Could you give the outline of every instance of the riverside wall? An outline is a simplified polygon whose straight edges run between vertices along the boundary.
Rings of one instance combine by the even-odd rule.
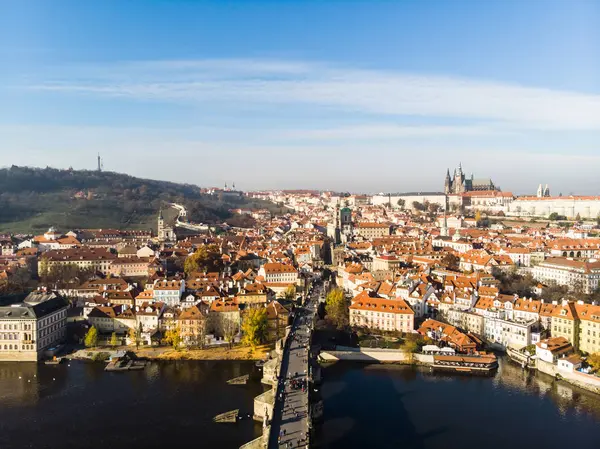
[[[536,367],[539,371],[564,381],[578,387],[595,393],[600,394],[600,377],[583,373],[576,371],[571,372],[558,369],[558,366],[538,359],[536,365]]]
[[[350,361],[355,361],[369,363],[390,363],[413,364],[420,364],[429,365],[433,364],[433,355],[414,354],[395,349],[363,348],[340,347],[338,346],[335,351],[320,351],[319,360],[323,362]]]

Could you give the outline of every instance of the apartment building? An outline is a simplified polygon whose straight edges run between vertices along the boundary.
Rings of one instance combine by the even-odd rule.
[[[118,259],[118,256],[107,249],[72,248],[61,250],[50,250],[44,253],[38,260],[38,273],[42,274],[46,271],[51,269],[55,265],[74,265],[81,269],[92,269],[108,276],[111,272],[111,264]]]
[[[162,302],[169,306],[175,306],[179,304],[183,293],[185,290],[185,280],[175,279],[172,280],[163,279],[155,281],[153,288],[153,297],[156,302]]]
[[[296,283],[298,279],[298,272],[293,266],[277,262],[272,263],[267,263],[261,266],[258,272],[259,276],[263,276],[265,283]]]
[[[579,349],[587,354],[600,353],[600,306],[589,304],[575,304],[575,310],[580,321],[579,328]]]
[[[351,326],[367,327],[373,329],[388,331],[395,331],[407,333],[413,332],[414,328],[414,312],[404,300],[400,299],[396,299],[392,300],[376,298],[367,298],[353,302],[349,308],[350,322]]]
[[[354,231],[355,234],[369,240],[386,236],[390,236],[390,225],[385,223],[361,222],[356,224]]]
[[[60,296],[55,293],[39,290],[28,295],[23,302],[0,307],[0,361],[36,361],[41,358],[45,350],[63,342],[66,336],[66,322],[68,303]]]
[[[551,332],[552,337],[563,337],[572,344],[575,348],[579,348],[579,321],[575,304],[571,302],[564,301],[559,306],[552,311]]]
[[[575,286],[587,294],[591,293],[598,288],[600,277],[600,261],[593,259],[587,261],[561,257],[549,258],[532,269],[532,274],[539,282],[554,282],[559,285]]]

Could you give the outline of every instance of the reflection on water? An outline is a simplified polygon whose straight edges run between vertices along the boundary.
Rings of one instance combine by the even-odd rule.
[[[0,364],[0,406],[11,406],[34,405],[41,399],[58,393],[65,385],[68,377],[60,375],[56,377],[52,372],[44,370],[39,371],[39,365],[31,362],[20,363],[12,362],[4,362]]]
[[[180,361],[176,362],[152,363],[143,371],[120,373],[103,372],[104,364],[75,362],[54,366],[32,363],[0,363],[0,449],[33,447],[38,448],[126,448],[203,447],[236,448],[261,434],[261,425],[247,418],[253,413],[253,398],[265,391],[260,382],[260,374],[252,362],[212,361]],[[211,419],[217,414],[239,408],[245,419],[235,424],[214,424]],[[230,386],[225,381],[249,373],[252,379],[246,386]]]
[[[431,373],[429,369],[394,365],[363,365],[343,362],[328,366],[323,372],[325,381],[323,389],[325,421],[317,440],[319,448],[372,448],[467,449],[497,449],[534,447],[557,448],[570,447],[600,449],[600,396],[557,381],[547,375],[522,370],[520,366],[501,359],[499,371],[492,377]]]

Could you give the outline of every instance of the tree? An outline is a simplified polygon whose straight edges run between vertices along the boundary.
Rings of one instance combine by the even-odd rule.
[[[477,210],[474,217],[477,225],[478,225],[482,218],[482,215],[480,211],[478,210]]]
[[[600,371],[600,353],[596,353],[589,355],[587,358],[587,363],[591,366],[594,371]]]
[[[424,337],[411,335],[406,337],[402,346],[405,352],[414,353],[419,353],[423,346],[427,345],[427,341]]]
[[[223,313],[222,319],[224,320],[223,325],[223,332],[225,340],[229,343],[230,350],[233,347],[234,339],[237,334],[238,334],[239,330],[239,322],[227,313]]]
[[[295,286],[296,285],[290,284],[287,288],[285,292],[285,297],[286,299],[291,301],[294,300],[296,292],[296,290]]]
[[[184,270],[187,275],[190,275],[191,273],[203,270],[209,271],[210,270],[218,269],[220,262],[220,254],[216,245],[204,245],[195,250],[197,251],[186,258],[184,264]]]
[[[191,344],[200,347],[200,349],[204,349],[205,344],[206,332],[206,322],[204,316],[198,319],[192,320],[192,325],[190,329],[191,333],[188,338]]]
[[[40,278],[44,283],[49,273],[49,265],[48,258],[44,256],[42,256],[39,261],[39,265],[38,274]]]
[[[457,256],[452,253],[447,253],[440,261],[443,266],[450,270],[458,271],[459,269],[460,264],[460,260]]]
[[[337,288],[330,291],[327,296],[325,306],[326,317],[339,329],[345,328],[349,323],[349,311],[343,290]]]
[[[440,207],[437,203],[426,203],[426,205],[427,209],[430,214],[434,214],[438,212]]]
[[[134,328],[129,328],[128,333],[128,339],[129,337],[130,344],[134,344],[136,341],[136,329]]]
[[[426,210],[426,205],[417,201],[413,201],[412,205],[414,210],[418,211],[422,211]]]
[[[98,332],[94,325],[93,327],[92,325],[86,334],[85,339],[85,346],[88,347],[96,347],[98,342]]]
[[[178,349],[180,345],[181,341],[181,335],[180,328],[177,326],[170,328],[165,333],[164,339],[165,343],[171,345],[174,349]]]
[[[141,322],[140,322],[138,327],[133,327],[129,329],[128,333],[130,341],[135,344],[137,350],[138,349],[141,342],[142,326]]]
[[[405,203],[406,203],[404,199],[400,198],[399,200],[398,198],[397,205],[402,209],[403,209],[405,205]]]
[[[114,331],[111,336],[110,344],[113,348],[114,347],[118,346],[118,340],[117,335]]]
[[[562,220],[566,220],[566,217],[555,212],[552,212],[548,217],[549,220],[553,221]]]
[[[242,323],[243,343],[249,345],[254,350],[256,346],[266,341],[268,328],[268,322],[266,308],[252,308],[247,310]]]

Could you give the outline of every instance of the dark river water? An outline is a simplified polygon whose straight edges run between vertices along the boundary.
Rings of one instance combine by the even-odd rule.
[[[78,362],[56,366],[30,364],[0,363],[0,449],[25,448],[83,448],[102,449],[170,448],[235,449],[261,434],[261,425],[248,419],[232,424],[213,424],[213,415],[237,408],[243,413],[252,413],[253,398],[264,391],[252,362],[182,362],[152,363],[144,372],[105,373],[102,365]],[[600,449],[600,397],[547,377],[524,372],[517,366],[503,362],[496,377],[475,377],[433,374],[413,367],[351,364],[343,362],[325,367],[322,391],[325,403],[325,421],[317,440],[319,448],[484,449],[556,448]],[[254,376],[246,386],[229,386],[226,380],[249,373]]]
[[[600,396],[581,390],[542,374],[523,372],[520,367],[502,359],[501,368],[494,377],[479,377],[432,374],[426,369],[404,366],[382,365],[368,365],[341,363],[328,366],[323,372],[325,380],[322,390],[324,401],[325,421],[318,437],[318,447],[330,449],[373,448],[430,449],[519,449],[523,448],[562,449],[600,449]]]
[[[246,419],[234,424],[218,424],[211,422],[214,415],[238,408],[241,413],[253,413],[253,398],[264,391],[258,376],[244,386],[233,386],[226,383],[229,379],[249,373],[260,374],[251,362],[206,362],[183,361],[175,362],[153,363],[142,372],[109,373],[103,371],[104,364],[76,362],[54,366],[39,365],[32,363],[0,363],[0,449],[25,448],[90,448],[94,449],[181,448],[236,448],[262,434],[261,424]]]

